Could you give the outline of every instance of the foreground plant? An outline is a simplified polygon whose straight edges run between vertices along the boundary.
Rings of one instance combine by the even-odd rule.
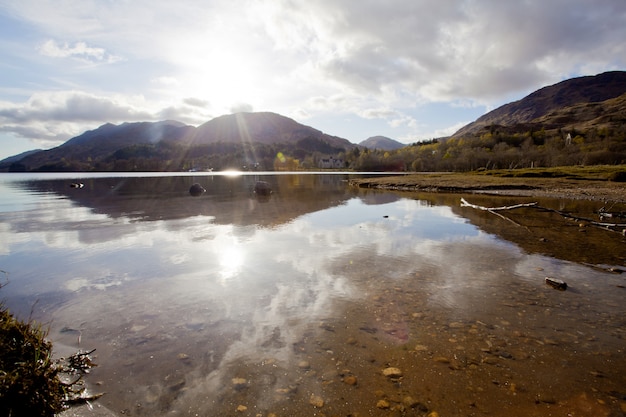
[[[80,374],[86,371],[88,366],[93,366],[88,354],[94,352],[78,353],[63,361],[54,361],[52,357],[52,344],[46,340],[47,333],[40,325],[33,322],[23,322],[15,318],[4,306],[0,306],[0,416],[53,416],[65,409],[68,405],[96,398],[100,396],[85,396],[81,375],[70,382],[63,382],[61,375]]]

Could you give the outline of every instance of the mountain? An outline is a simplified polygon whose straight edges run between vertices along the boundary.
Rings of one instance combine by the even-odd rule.
[[[4,159],[0,161],[0,165],[6,165],[18,162],[22,159],[32,154],[37,153],[42,151],[42,149],[34,149],[36,150],[32,150],[26,151],[21,153]]]
[[[502,106],[482,116],[475,121],[465,126],[455,133],[452,137],[461,137],[479,134],[482,129],[489,126],[513,127],[517,125],[525,129],[525,125],[541,125],[540,127],[549,128],[545,125],[558,126],[560,117],[572,107],[592,103],[600,103],[620,96],[626,93],[626,71],[613,71],[591,76],[579,77],[563,81],[553,85],[542,88],[519,100]],[[581,113],[579,108],[576,112]]]
[[[159,122],[147,122],[125,123],[118,125],[108,123],[93,130],[87,131],[80,135],[71,139],[59,146],[51,149],[31,154],[18,161],[29,170],[40,169],[45,166],[57,166],[62,161],[71,160],[88,162],[100,160],[121,149],[132,146],[154,144],[166,138],[170,140],[181,140],[185,137],[192,134],[195,128],[176,121],[163,121]]]
[[[249,152],[264,148],[267,169],[271,164],[267,161],[277,155],[274,147],[278,146],[287,155],[300,160],[316,152],[333,156],[357,146],[345,139],[329,135],[276,113],[262,112],[257,113],[239,113],[217,117],[196,128],[177,121],[123,123],[119,125],[108,123],[73,138],[55,148],[9,158],[9,162],[0,164],[0,170],[76,171],[91,170],[140,170],[179,170],[188,165],[194,168],[198,161],[204,158],[205,164],[217,168],[226,165],[235,166],[258,163],[259,156]],[[240,161],[236,161],[236,156],[243,153],[249,156],[239,157]]]
[[[395,140],[387,137],[381,136],[373,136],[359,143],[359,145],[370,149],[391,150],[396,150],[405,147],[406,145]]]
[[[267,112],[243,112],[217,117],[199,126],[193,137],[193,144],[205,144],[218,142],[233,143],[246,143],[253,142],[265,144],[284,143],[295,143],[304,139],[316,139],[332,146],[341,148],[345,150],[352,149],[355,145],[347,140],[335,136],[331,136],[313,128],[299,123],[292,119],[275,113]]]

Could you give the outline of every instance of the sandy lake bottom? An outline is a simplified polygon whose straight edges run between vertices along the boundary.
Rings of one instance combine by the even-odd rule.
[[[264,201],[250,193],[250,179],[202,179],[208,192],[196,199],[186,193],[190,177],[160,180],[107,178],[88,180],[81,191],[67,188],[67,180],[12,183],[4,191],[18,204],[0,207],[1,269],[10,272],[10,283],[1,290],[8,307],[22,315],[32,314],[50,326],[50,337],[61,352],[96,349],[93,358],[98,365],[85,378],[91,392],[106,394],[91,405],[119,416],[505,416],[620,416],[626,414],[626,317],[623,236],[528,209],[505,215],[513,221],[459,206],[460,196],[398,194],[347,188],[341,177],[271,177],[274,194]],[[528,200],[465,196],[480,205],[511,204]],[[564,292],[545,284],[546,276],[568,282]],[[561,211],[571,211],[570,201],[541,201]]]

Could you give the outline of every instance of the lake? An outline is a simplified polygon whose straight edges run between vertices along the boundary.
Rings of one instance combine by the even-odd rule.
[[[6,284],[0,291],[4,304],[19,317],[36,319],[49,327],[49,336],[60,353],[94,349],[96,366],[86,378],[91,391],[106,394],[91,406],[104,407],[119,416],[483,416],[617,416],[626,413],[626,274],[622,274],[626,244],[623,235],[562,219],[558,214],[528,208],[502,213],[506,218],[460,205],[461,196],[478,205],[497,206],[533,201],[529,198],[398,193],[348,187],[347,180],[356,174],[167,174],[1,174],[0,179],[0,268]],[[541,200],[540,206],[593,216],[603,203],[574,200]],[[258,179],[270,183],[274,193],[265,197],[252,192]],[[545,284],[548,276],[568,282],[564,292]],[[200,183],[207,191],[194,198],[188,191],[192,183]],[[85,185],[81,188],[69,187],[74,181]]]

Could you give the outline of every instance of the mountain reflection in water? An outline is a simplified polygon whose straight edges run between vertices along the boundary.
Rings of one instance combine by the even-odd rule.
[[[98,366],[87,378],[93,390],[107,392],[97,403],[118,415],[259,415],[263,416],[354,415],[484,415],[539,416],[552,415],[601,416],[618,415],[626,406],[624,276],[580,264],[584,262],[623,266],[623,238],[617,234],[562,225],[554,218],[537,218],[533,211],[516,218],[517,226],[484,212],[459,207],[460,196],[395,194],[346,187],[346,175],[269,175],[229,176],[86,177],[83,188],[69,188],[69,179],[34,179],[28,176],[2,177],[0,184],[0,269],[10,271],[10,284],[1,290],[8,307],[27,318],[32,308],[37,319],[50,324],[50,336],[58,347],[96,349]],[[258,179],[270,182],[274,193],[262,199],[252,191]],[[544,284],[545,275],[563,279],[570,287],[559,292]],[[189,186],[197,181],[208,191],[197,197],[189,196]],[[495,205],[492,197],[465,196],[478,204]],[[402,375],[385,376],[383,369],[396,366]],[[545,200],[542,205],[575,204]],[[567,245],[559,245],[558,236],[567,236]]]

